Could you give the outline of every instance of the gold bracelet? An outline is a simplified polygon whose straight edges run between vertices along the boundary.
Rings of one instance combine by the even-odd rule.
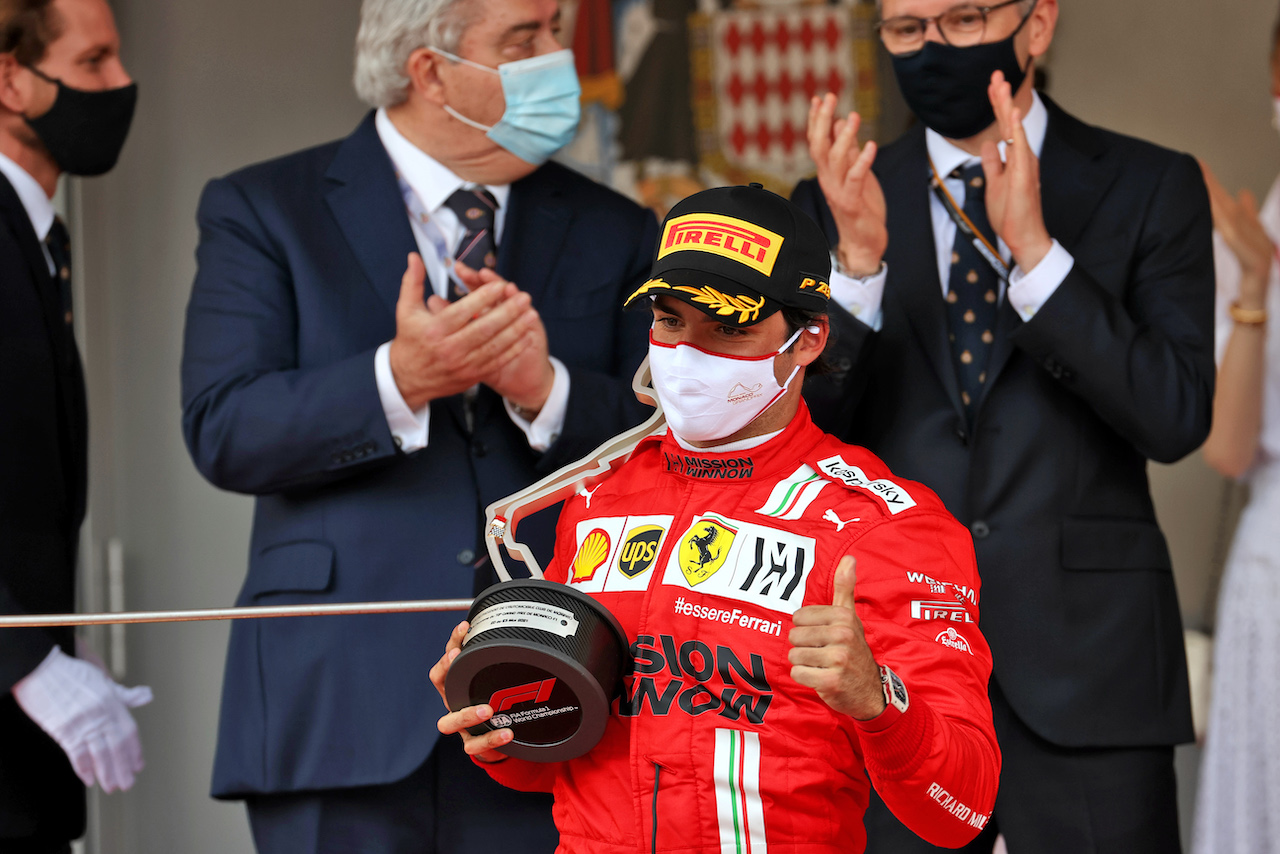
[[[1268,315],[1266,308],[1254,309],[1246,309],[1239,306],[1238,302],[1233,302],[1229,309],[1231,318],[1237,323],[1247,325],[1262,325],[1266,323]]]

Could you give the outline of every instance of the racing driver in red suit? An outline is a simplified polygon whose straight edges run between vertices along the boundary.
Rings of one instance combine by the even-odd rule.
[[[959,848],[983,829],[995,800],[1000,763],[987,694],[992,659],[978,628],[979,583],[970,536],[927,487],[895,477],[874,454],[826,435],[812,423],[800,392],[806,369],[819,360],[827,339],[830,257],[819,226],[779,196],[755,186],[706,190],[680,202],[667,217],[651,277],[627,302],[652,308],[650,369],[669,429],[643,440],[611,478],[565,502],[548,577],[592,596],[616,616],[630,638],[635,668],[596,748],[574,760],[544,764],[509,758],[498,750],[512,738],[510,728],[467,734],[494,714],[488,704],[468,707],[440,719],[441,732],[462,734],[469,754],[498,781],[515,789],[552,792],[561,853],[721,852],[725,854],[840,854],[864,851],[863,815],[872,785],[898,818],[931,844]],[[440,689],[469,625],[460,624],[430,676]]]

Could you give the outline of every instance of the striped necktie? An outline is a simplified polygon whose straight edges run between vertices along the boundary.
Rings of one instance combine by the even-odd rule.
[[[496,268],[496,241],[494,237],[495,217],[498,205],[494,197],[484,188],[469,189],[463,188],[454,192],[444,203],[457,217],[464,233],[455,253],[455,259],[476,270]],[[456,283],[450,283],[450,301],[455,300],[464,294]]]

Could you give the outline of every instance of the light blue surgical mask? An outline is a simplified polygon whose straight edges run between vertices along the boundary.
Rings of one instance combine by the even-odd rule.
[[[580,87],[571,50],[565,49],[525,59],[500,64],[495,69],[432,47],[433,52],[450,59],[500,76],[506,107],[497,125],[487,126],[466,117],[447,105],[443,108],[457,120],[485,132],[487,137],[521,159],[539,166],[574,138],[580,115]]]

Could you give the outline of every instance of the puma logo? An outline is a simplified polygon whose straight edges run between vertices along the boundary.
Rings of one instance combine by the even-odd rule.
[[[831,522],[837,526],[837,533],[841,532],[846,525],[851,523],[860,521],[860,517],[856,517],[847,521],[843,521],[837,516],[833,510],[827,509],[822,518],[827,521]]]
[[[577,494],[585,498],[586,505],[587,509],[590,509],[590,505],[594,492],[600,488],[598,484],[594,489],[588,490],[585,487],[578,490]]]

